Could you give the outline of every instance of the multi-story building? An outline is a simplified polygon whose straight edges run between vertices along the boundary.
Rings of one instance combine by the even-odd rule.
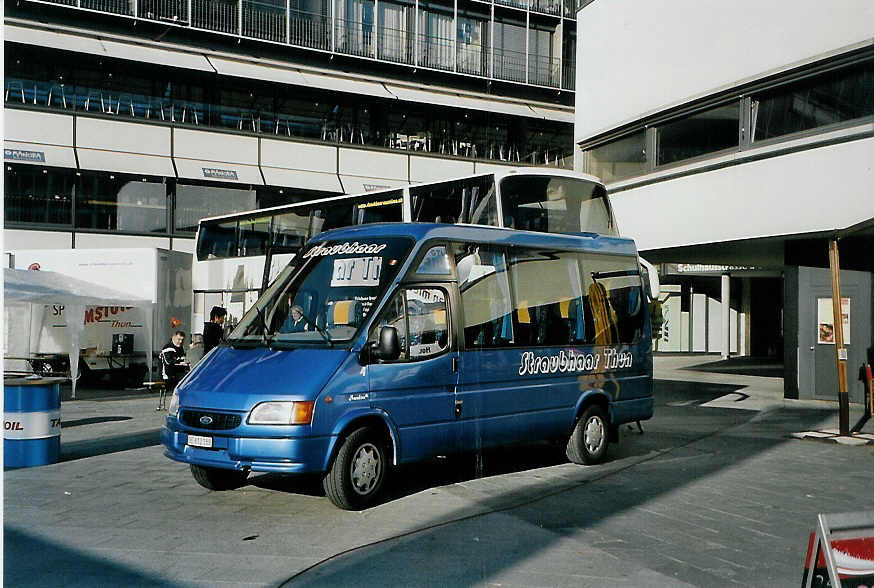
[[[782,367],[787,397],[835,399],[836,386],[829,256],[830,242],[837,241],[841,272],[844,323],[852,397],[861,401],[862,388],[855,375],[872,343],[872,273],[874,269],[874,4],[867,0],[768,2],[745,0],[727,4],[711,0],[673,0],[669,2],[638,2],[634,0],[594,0],[578,12],[578,68],[575,135],[577,166],[607,181],[620,225],[651,261],[663,262],[667,326],[661,349],[681,351],[721,351],[771,357]]]
[[[22,0],[5,4],[5,249],[152,246],[190,251],[199,218],[300,200],[486,171],[501,165],[571,165],[576,42],[574,13],[566,0]]]

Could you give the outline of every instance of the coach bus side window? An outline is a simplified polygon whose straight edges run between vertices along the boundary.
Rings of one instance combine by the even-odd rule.
[[[586,293],[584,302],[591,312],[594,329],[592,342],[604,345],[626,344],[637,341],[642,335],[644,324],[644,296],[636,258],[628,256],[589,254],[582,254],[583,280]]]
[[[580,271],[576,254],[563,252],[547,252],[514,248],[510,254],[510,279],[513,290],[514,309],[513,314],[514,344],[519,346],[560,345],[586,342],[586,317],[582,301],[582,289]]]
[[[467,348],[490,348],[509,346],[513,341],[512,309],[510,299],[510,289],[504,252],[500,249],[471,245],[456,260],[457,269],[464,313],[464,335]]]

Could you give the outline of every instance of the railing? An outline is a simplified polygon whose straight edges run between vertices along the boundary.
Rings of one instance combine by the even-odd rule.
[[[494,51],[494,77],[498,79],[526,83],[526,54],[523,52],[495,48]]]
[[[378,41],[378,57],[383,60],[397,63],[414,64],[413,51],[413,34],[405,30],[380,27]]]
[[[289,44],[325,50],[330,50],[330,44],[331,18],[321,14],[302,11],[292,10],[289,19]]]
[[[560,151],[549,145],[538,146],[527,154],[520,153],[519,149],[508,141],[505,131],[489,126],[455,127],[456,135],[424,129],[413,133],[400,133],[387,128],[374,129],[304,114],[258,110],[158,97],[98,88],[64,85],[58,83],[8,77],[5,81],[5,104],[22,108],[44,108],[158,122],[167,124],[230,129],[238,132],[272,136],[297,137],[325,142],[375,146],[407,151],[419,151],[458,157],[553,165],[562,157]]]
[[[242,34],[249,37],[278,42],[286,42],[286,12],[284,4],[280,6],[273,4],[248,0],[243,0],[242,11],[243,16],[242,25]]]
[[[288,11],[285,0],[37,0],[67,6],[157,21],[244,37],[378,59],[413,66],[419,66],[511,81],[559,87],[553,64],[541,64],[538,57],[526,58],[524,51],[496,50],[491,64],[489,47],[463,42],[462,35],[458,38],[421,35],[414,41],[412,29],[381,27],[376,31],[373,23],[340,18],[332,19],[329,15],[296,10]],[[561,14],[562,0],[492,0],[498,4],[554,15]],[[565,69],[561,86],[571,91],[574,87],[572,77]],[[565,16],[574,17],[575,0],[564,0]],[[334,46],[331,37],[331,21],[334,21]],[[526,78],[526,62],[530,63]]]
[[[537,12],[558,16],[560,16],[562,11],[562,5],[560,0],[530,0],[530,10]]]
[[[132,0],[80,0],[79,7],[86,9],[115,14],[126,15],[133,15],[132,4]]]
[[[192,20],[191,27],[221,32],[235,34],[239,33],[239,10],[238,3],[234,0],[191,0]]]
[[[170,21],[176,23],[187,23],[189,19],[188,10],[188,4],[187,0],[138,0],[137,4],[139,17],[154,20]]]
[[[448,38],[437,37],[426,35],[419,35],[418,42],[418,65],[425,67],[450,71],[454,69],[455,52],[454,39]]]
[[[352,55],[371,57],[374,55],[373,44],[373,27],[372,23],[367,23],[345,19],[336,18],[335,39],[335,51]]]
[[[529,55],[528,66],[528,83],[544,86],[553,87],[559,87],[560,59],[534,55]]]
[[[489,47],[479,44],[459,43],[457,50],[457,71],[468,74],[483,76],[489,76],[488,60],[489,58]]]
[[[563,63],[562,88],[570,90],[575,90],[575,61],[571,59],[566,58]]]

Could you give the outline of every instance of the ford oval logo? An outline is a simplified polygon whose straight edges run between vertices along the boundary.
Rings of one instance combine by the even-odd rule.
[[[201,424],[205,425],[209,425],[213,423],[213,418],[207,415],[203,415],[205,416],[201,416],[199,420]]]

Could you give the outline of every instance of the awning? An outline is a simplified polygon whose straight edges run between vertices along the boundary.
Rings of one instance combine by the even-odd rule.
[[[304,86],[307,82],[296,69],[278,67],[213,56],[208,56],[208,60],[219,74],[245,78],[276,82],[298,86]]]
[[[332,192],[338,194],[343,192],[343,187],[337,174],[269,167],[262,166],[261,170],[267,185],[288,187],[301,189]]]
[[[86,170],[96,170],[152,176],[160,176],[175,177],[175,170],[169,157],[147,155],[83,148],[77,148],[80,167]]]
[[[565,110],[546,107],[538,105],[539,106],[531,106],[531,107],[539,118],[552,121],[569,123],[573,124],[575,119],[573,110]]]
[[[264,183],[258,166],[180,158],[174,158],[178,177],[183,178],[217,181],[244,184],[263,185]]]
[[[345,175],[339,175],[342,185],[342,191],[346,194],[354,194],[377,191],[387,189],[408,186],[407,182],[396,180]]]
[[[300,71],[303,77],[307,86],[327,90],[343,92],[353,94],[361,94],[380,98],[395,99],[394,95],[388,91],[382,83],[358,79],[333,76],[310,71]]]
[[[209,72],[213,74],[214,70],[204,55],[196,53],[191,53],[172,49],[168,49],[139,44],[122,42],[105,39],[101,39],[106,55],[110,57],[135,61],[139,61],[162,65]]]
[[[117,58],[212,72],[213,68],[203,55],[145,45],[141,43],[117,41],[34,28],[14,25],[5,25],[5,40],[31,45]]]
[[[390,84],[386,84],[386,88],[400,100],[428,104],[435,104],[449,107],[469,109],[488,112],[496,112],[516,116],[539,117],[527,104],[502,101],[495,99],[481,98],[464,95],[433,90],[415,88]]]
[[[10,141],[4,141],[4,161],[10,163],[20,163],[69,168],[76,168],[76,158],[72,147]]]

